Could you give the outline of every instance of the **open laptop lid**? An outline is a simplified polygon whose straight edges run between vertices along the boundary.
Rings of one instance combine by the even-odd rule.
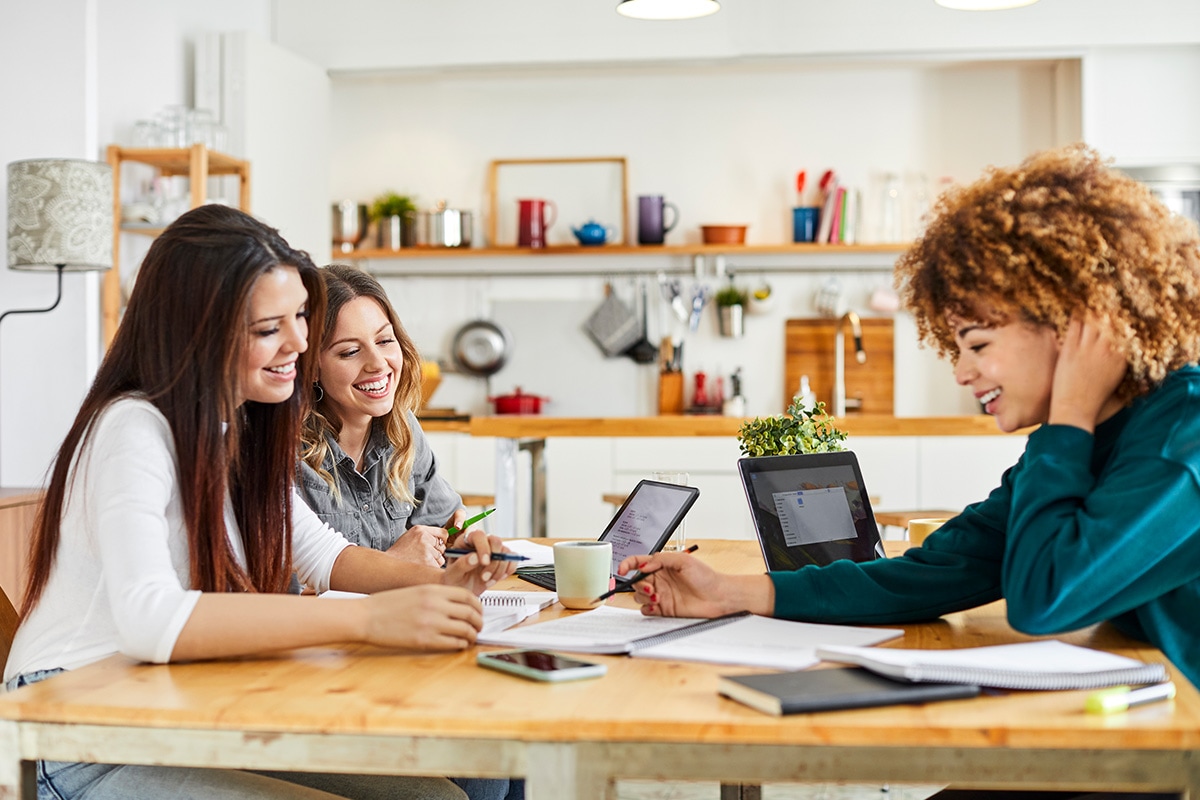
[[[612,543],[614,575],[619,563],[630,555],[651,554],[660,551],[697,499],[699,492],[698,488],[642,479],[624,501],[598,540]]]
[[[770,571],[790,571],[809,564],[823,565],[839,559],[868,561],[884,555],[878,529],[855,454],[849,451],[829,453],[792,455],[738,459],[738,466],[765,563]]]

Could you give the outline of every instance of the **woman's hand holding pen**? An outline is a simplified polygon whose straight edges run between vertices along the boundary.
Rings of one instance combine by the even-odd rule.
[[[630,556],[618,565],[617,574],[623,576],[637,569],[648,574],[635,585],[635,598],[644,615],[709,618],[745,610],[762,615],[771,615],[774,605],[774,586],[766,575],[729,575],[718,573],[698,558],[686,553],[659,553],[652,556]]]
[[[446,562],[444,553],[447,545],[448,534],[446,529],[438,526],[418,525],[408,529],[386,552],[390,555],[405,561],[437,567],[443,566]]]
[[[469,555],[451,559],[444,573],[442,582],[449,585],[463,586],[478,595],[488,588],[512,574],[517,566],[518,562],[494,560],[490,557],[492,552],[511,552],[505,546],[502,538],[488,535],[481,529],[473,529],[462,534],[456,541],[457,547],[476,551]]]

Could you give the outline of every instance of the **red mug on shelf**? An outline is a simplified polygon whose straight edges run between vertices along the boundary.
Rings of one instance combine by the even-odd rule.
[[[518,199],[519,210],[517,243],[518,247],[541,248],[546,246],[545,234],[547,229],[553,225],[557,215],[557,209],[553,201],[540,199]],[[550,212],[549,219],[545,219],[547,208]]]

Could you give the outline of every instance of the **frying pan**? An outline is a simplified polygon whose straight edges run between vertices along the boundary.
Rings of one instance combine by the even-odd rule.
[[[453,341],[452,355],[457,366],[466,373],[481,377],[488,377],[499,371],[506,363],[511,353],[512,339],[509,333],[501,326],[489,320],[475,320],[467,323],[457,331]]]

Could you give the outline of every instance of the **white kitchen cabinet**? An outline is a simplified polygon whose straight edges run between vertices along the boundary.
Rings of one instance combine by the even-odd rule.
[[[923,437],[918,442],[918,508],[940,508],[957,509],[986,498],[991,491],[999,485],[1004,471],[1016,463],[1023,452],[1027,439],[1023,436],[961,437]]]

